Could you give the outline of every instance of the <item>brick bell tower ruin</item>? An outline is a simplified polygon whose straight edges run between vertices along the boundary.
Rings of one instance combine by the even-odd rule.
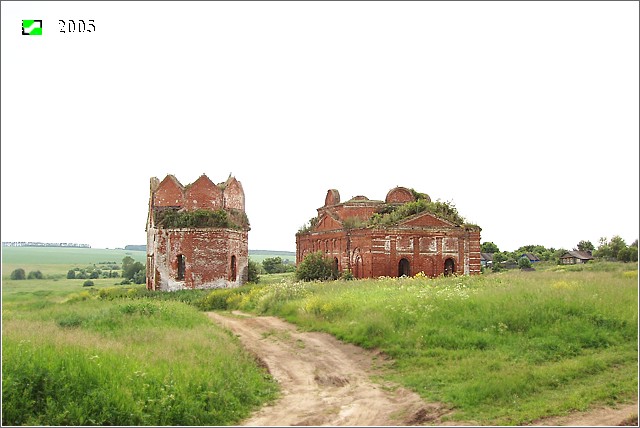
[[[146,227],[147,237],[146,287],[151,290],[171,291],[180,289],[237,287],[245,283],[248,277],[248,239],[249,223],[245,211],[245,196],[241,183],[231,176],[223,183],[215,184],[204,174],[191,184],[184,186],[172,175],[167,175],[161,182],[155,177],[150,178],[150,192],[148,218]]]

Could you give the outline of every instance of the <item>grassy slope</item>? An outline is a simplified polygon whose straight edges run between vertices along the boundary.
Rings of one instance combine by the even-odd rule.
[[[119,279],[95,279],[95,287],[83,288],[82,280],[52,279],[14,281],[2,278],[2,423],[10,425],[223,425],[236,424],[256,407],[276,396],[276,385],[241,347],[237,339],[210,322],[204,314],[193,307],[178,301],[112,298],[106,291]],[[27,271],[39,269],[46,275],[59,271],[65,273],[70,266],[120,260],[129,252],[110,250],[37,249],[17,248],[8,258],[17,264],[3,263],[3,276],[8,278],[7,266],[23,267]],[[29,255],[39,255],[37,263],[29,263]],[[130,255],[134,257],[144,252],[132,251]],[[126,293],[127,287],[114,287]],[[178,292],[170,297],[184,297]]]
[[[472,277],[430,279],[414,278],[307,284],[286,282],[263,287],[258,286],[214,292],[206,300],[213,308],[237,308],[278,315],[309,329],[327,331],[341,339],[369,348],[377,348],[394,358],[385,376],[412,388],[426,398],[447,403],[455,409],[453,420],[473,420],[483,424],[524,424],[545,416],[561,414],[599,404],[612,404],[637,397],[638,276],[636,264],[605,264],[591,264],[581,271],[576,268],[553,267],[547,271],[527,272],[516,271]]]

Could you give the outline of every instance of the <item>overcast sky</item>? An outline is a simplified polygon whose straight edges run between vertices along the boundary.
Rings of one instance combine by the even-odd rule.
[[[600,237],[622,236],[629,244],[639,236],[639,2],[631,2],[151,2],[1,2],[1,83],[2,241],[77,242],[104,249],[145,243],[150,178],[174,174],[185,186],[205,173],[217,184],[232,174],[243,184],[250,223],[249,249],[295,250],[296,230],[317,213],[329,188],[338,189],[343,202],[358,194],[381,200],[393,186],[406,186],[455,204],[461,215],[482,228],[482,239],[510,251],[528,243],[570,249],[583,239],[596,243]],[[96,32],[61,33],[59,20],[93,20]],[[22,19],[43,19],[43,36],[22,36]]]

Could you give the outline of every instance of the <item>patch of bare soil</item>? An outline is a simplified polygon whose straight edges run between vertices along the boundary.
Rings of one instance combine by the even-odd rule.
[[[374,383],[370,378],[380,371],[382,356],[355,346],[341,342],[329,334],[314,332],[301,332],[293,325],[274,317],[253,316],[236,311],[231,315],[209,312],[208,316],[237,335],[244,346],[253,354],[260,365],[266,368],[281,386],[283,396],[271,405],[265,406],[244,422],[244,426],[338,426],[477,425],[470,421],[442,421],[441,417],[451,412],[443,404],[425,402],[415,393],[399,386],[388,383]],[[531,424],[535,426],[612,426],[623,425],[638,426],[638,405],[637,403],[614,408],[602,408],[587,412],[578,412],[567,416],[542,419]]]
[[[282,397],[272,404],[261,409],[244,422],[244,426],[283,426],[326,425],[335,426],[358,425],[362,426],[383,425],[419,425],[436,423],[448,410],[441,405],[424,402],[417,394],[396,385],[373,383],[370,378],[376,371],[376,353],[341,342],[329,334],[314,332],[301,332],[293,325],[274,317],[255,317],[235,312],[235,317],[208,312],[209,317],[229,329],[237,335],[245,347],[260,360],[281,386]]]

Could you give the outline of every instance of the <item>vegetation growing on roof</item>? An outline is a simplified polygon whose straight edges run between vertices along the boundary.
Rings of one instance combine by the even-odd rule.
[[[429,203],[431,200],[431,198],[427,194],[419,192],[412,188],[409,189],[409,190],[412,194],[416,200],[421,200],[423,199],[428,201]]]
[[[426,211],[452,223],[459,226],[476,229],[480,227],[471,223],[466,223],[465,219],[458,213],[457,209],[453,203],[448,201],[444,202],[439,200],[432,202],[428,194],[418,192],[412,188],[410,190],[416,200],[400,204],[381,204],[374,214],[366,221],[356,217],[347,218],[342,221],[343,225],[343,229],[347,230],[368,227],[395,225],[406,218]],[[311,231],[319,221],[319,217],[314,217],[299,229],[297,233],[306,233]]]
[[[245,213],[239,210],[215,210],[200,209],[193,211],[165,210],[156,212],[156,224],[161,228],[221,228],[242,229],[249,226],[248,218]]]
[[[312,218],[302,226],[299,228],[298,233],[306,233],[311,231],[317,224],[319,220],[319,216],[318,218],[317,216]]]
[[[431,202],[426,199],[417,199],[417,200],[395,206],[390,204],[387,204],[376,212],[369,220],[368,224],[374,226],[381,225],[386,226],[395,224],[408,217],[426,211],[457,225],[461,225],[465,223],[465,219],[459,214],[454,204],[450,202],[445,202],[439,201]]]

